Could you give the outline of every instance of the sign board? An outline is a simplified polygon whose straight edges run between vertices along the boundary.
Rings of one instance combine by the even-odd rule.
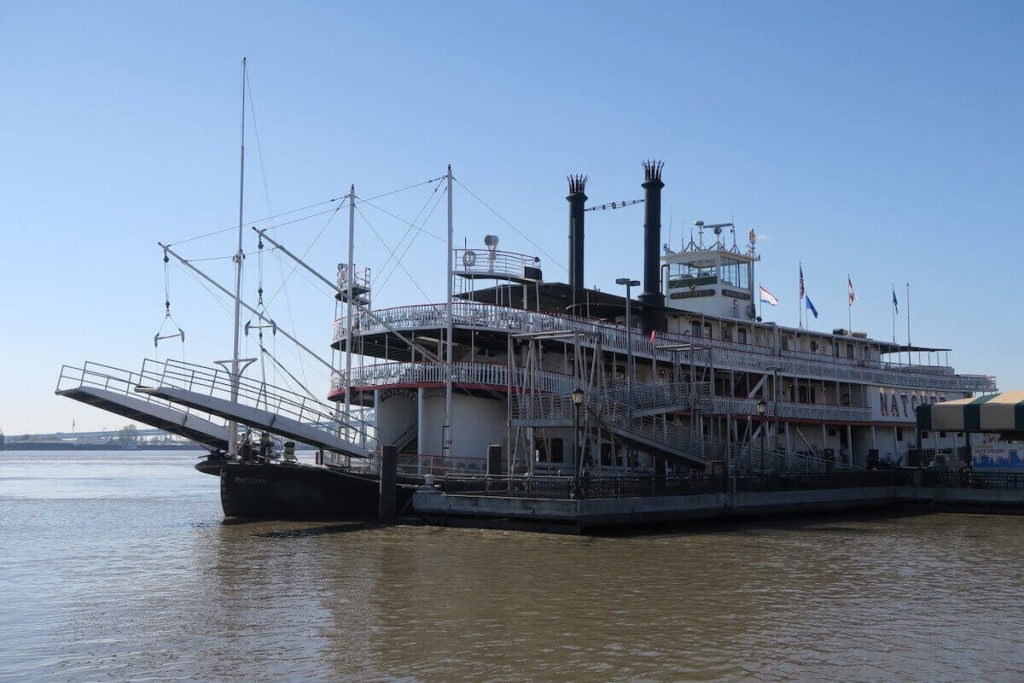
[[[976,445],[972,447],[973,455],[973,466],[975,470],[982,471],[1010,470],[1024,472],[1024,443],[991,443],[993,444]]]

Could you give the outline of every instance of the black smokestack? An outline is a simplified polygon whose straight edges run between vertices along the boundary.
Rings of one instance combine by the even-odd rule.
[[[660,266],[661,190],[664,186],[661,177],[663,161],[643,161],[645,179],[642,185],[645,191],[644,244],[644,266],[643,293],[638,297],[642,305],[642,329],[645,336],[653,331],[664,331],[666,327],[664,308],[664,296],[661,291],[659,274]]]
[[[583,175],[568,176],[569,188],[569,193],[566,198],[569,203],[569,283],[573,291],[576,292],[584,288],[584,205],[588,198],[585,194],[585,187],[588,177]]]

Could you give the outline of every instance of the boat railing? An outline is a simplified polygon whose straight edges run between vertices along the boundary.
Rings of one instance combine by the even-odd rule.
[[[780,472],[714,474],[706,473],[634,473],[620,474],[584,471],[578,482],[575,476],[548,476],[531,474],[474,476],[454,474],[448,475],[438,482],[446,495],[462,495],[556,499],[606,499],[610,498],[696,495],[867,487],[891,487],[900,477],[892,470],[868,471],[821,470]]]
[[[659,333],[653,338],[637,333],[627,334],[625,328],[585,318],[537,312],[480,302],[452,303],[453,324],[457,326],[515,333],[562,332],[579,334],[581,343],[594,346],[599,342],[604,350],[625,354],[629,350],[636,356],[686,364],[692,361],[701,364],[708,363],[708,352],[712,354],[715,364],[764,373],[773,371],[812,377],[825,377],[864,383],[957,391],[995,390],[995,378],[983,375],[958,375],[948,366],[905,365],[901,366],[886,362],[850,359],[798,351],[779,351],[775,348],[715,339],[696,338],[684,333]],[[362,311],[354,313],[353,329],[362,334],[382,333],[388,330],[384,323],[395,329],[440,328],[446,326],[447,314],[444,303],[395,307],[374,311],[372,316]],[[335,320],[332,344],[345,339],[346,317]],[[678,344],[688,344],[682,348],[667,348]]]
[[[139,383],[173,387],[228,400],[235,400],[239,403],[285,416],[336,435],[369,450],[377,448],[376,438],[371,434],[373,425],[351,414],[347,416],[338,408],[308,396],[261,381],[244,378],[239,379],[237,385],[237,399],[233,399],[233,385],[231,373],[221,368],[215,368],[173,360],[159,361],[148,359],[143,364]]]
[[[771,420],[776,417],[786,419],[804,419],[843,422],[868,422],[871,418],[871,409],[865,407],[820,405],[777,401],[779,402],[768,401],[765,419]],[[757,398],[735,398],[716,396],[712,400],[712,413],[717,414],[730,414],[734,416],[746,415],[758,419],[756,406]]]
[[[217,417],[149,395],[136,393],[135,389],[142,381],[144,374],[91,361],[86,361],[80,368],[65,364],[61,369],[56,390],[58,392],[84,387],[92,387],[156,405],[172,408],[180,413],[201,415],[205,419],[218,423],[222,421]]]
[[[350,384],[354,387],[383,386],[407,384],[438,384],[446,382],[446,367],[445,363],[425,362],[393,362],[356,367],[349,373],[343,370],[335,373],[331,382],[332,391],[342,390]],[[452,364],[452,380],[459,384],[472,384],[506,388],[509,384],[509,370],[507,364],[468,362],[457,362]],[[572,390],[572,376],[548,371],[535,371],[527,373],[524,369],[518,369],[513,375],[512,385],[517,388],[527,387],[532,390],[549,393],[561,393]]]
[[[455,274],[465,277],[493,277],[499,279],[526,280],[536,280],[540,277],[526,277],[529,273],[526,268],[540,269],[540,259],[536,256],[485,248],[459,248],[454,250]]]

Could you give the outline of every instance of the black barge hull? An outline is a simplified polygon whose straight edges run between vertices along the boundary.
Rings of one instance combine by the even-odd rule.
[[[261,519],[369,520],[378,518],[379,480],[376,475],[347,472],[341,469],[294,463],[251,463],[217,460],[203,460],[195,468],[203,473],[219,476],[221,501],[224,514],[228,518]],[[397,513],[401,514],[409,505],[415,487],[410,485],[399,485],[396,494]]]

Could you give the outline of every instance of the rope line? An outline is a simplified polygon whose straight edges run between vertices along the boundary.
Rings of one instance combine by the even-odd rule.
[[[455,182],[496,216],[537,249],[552,263],[568,273],[568,269],[564,265],[549,254],[541,247],[513,224],[475,194],[467,187],[456,178],[452,178]]]

